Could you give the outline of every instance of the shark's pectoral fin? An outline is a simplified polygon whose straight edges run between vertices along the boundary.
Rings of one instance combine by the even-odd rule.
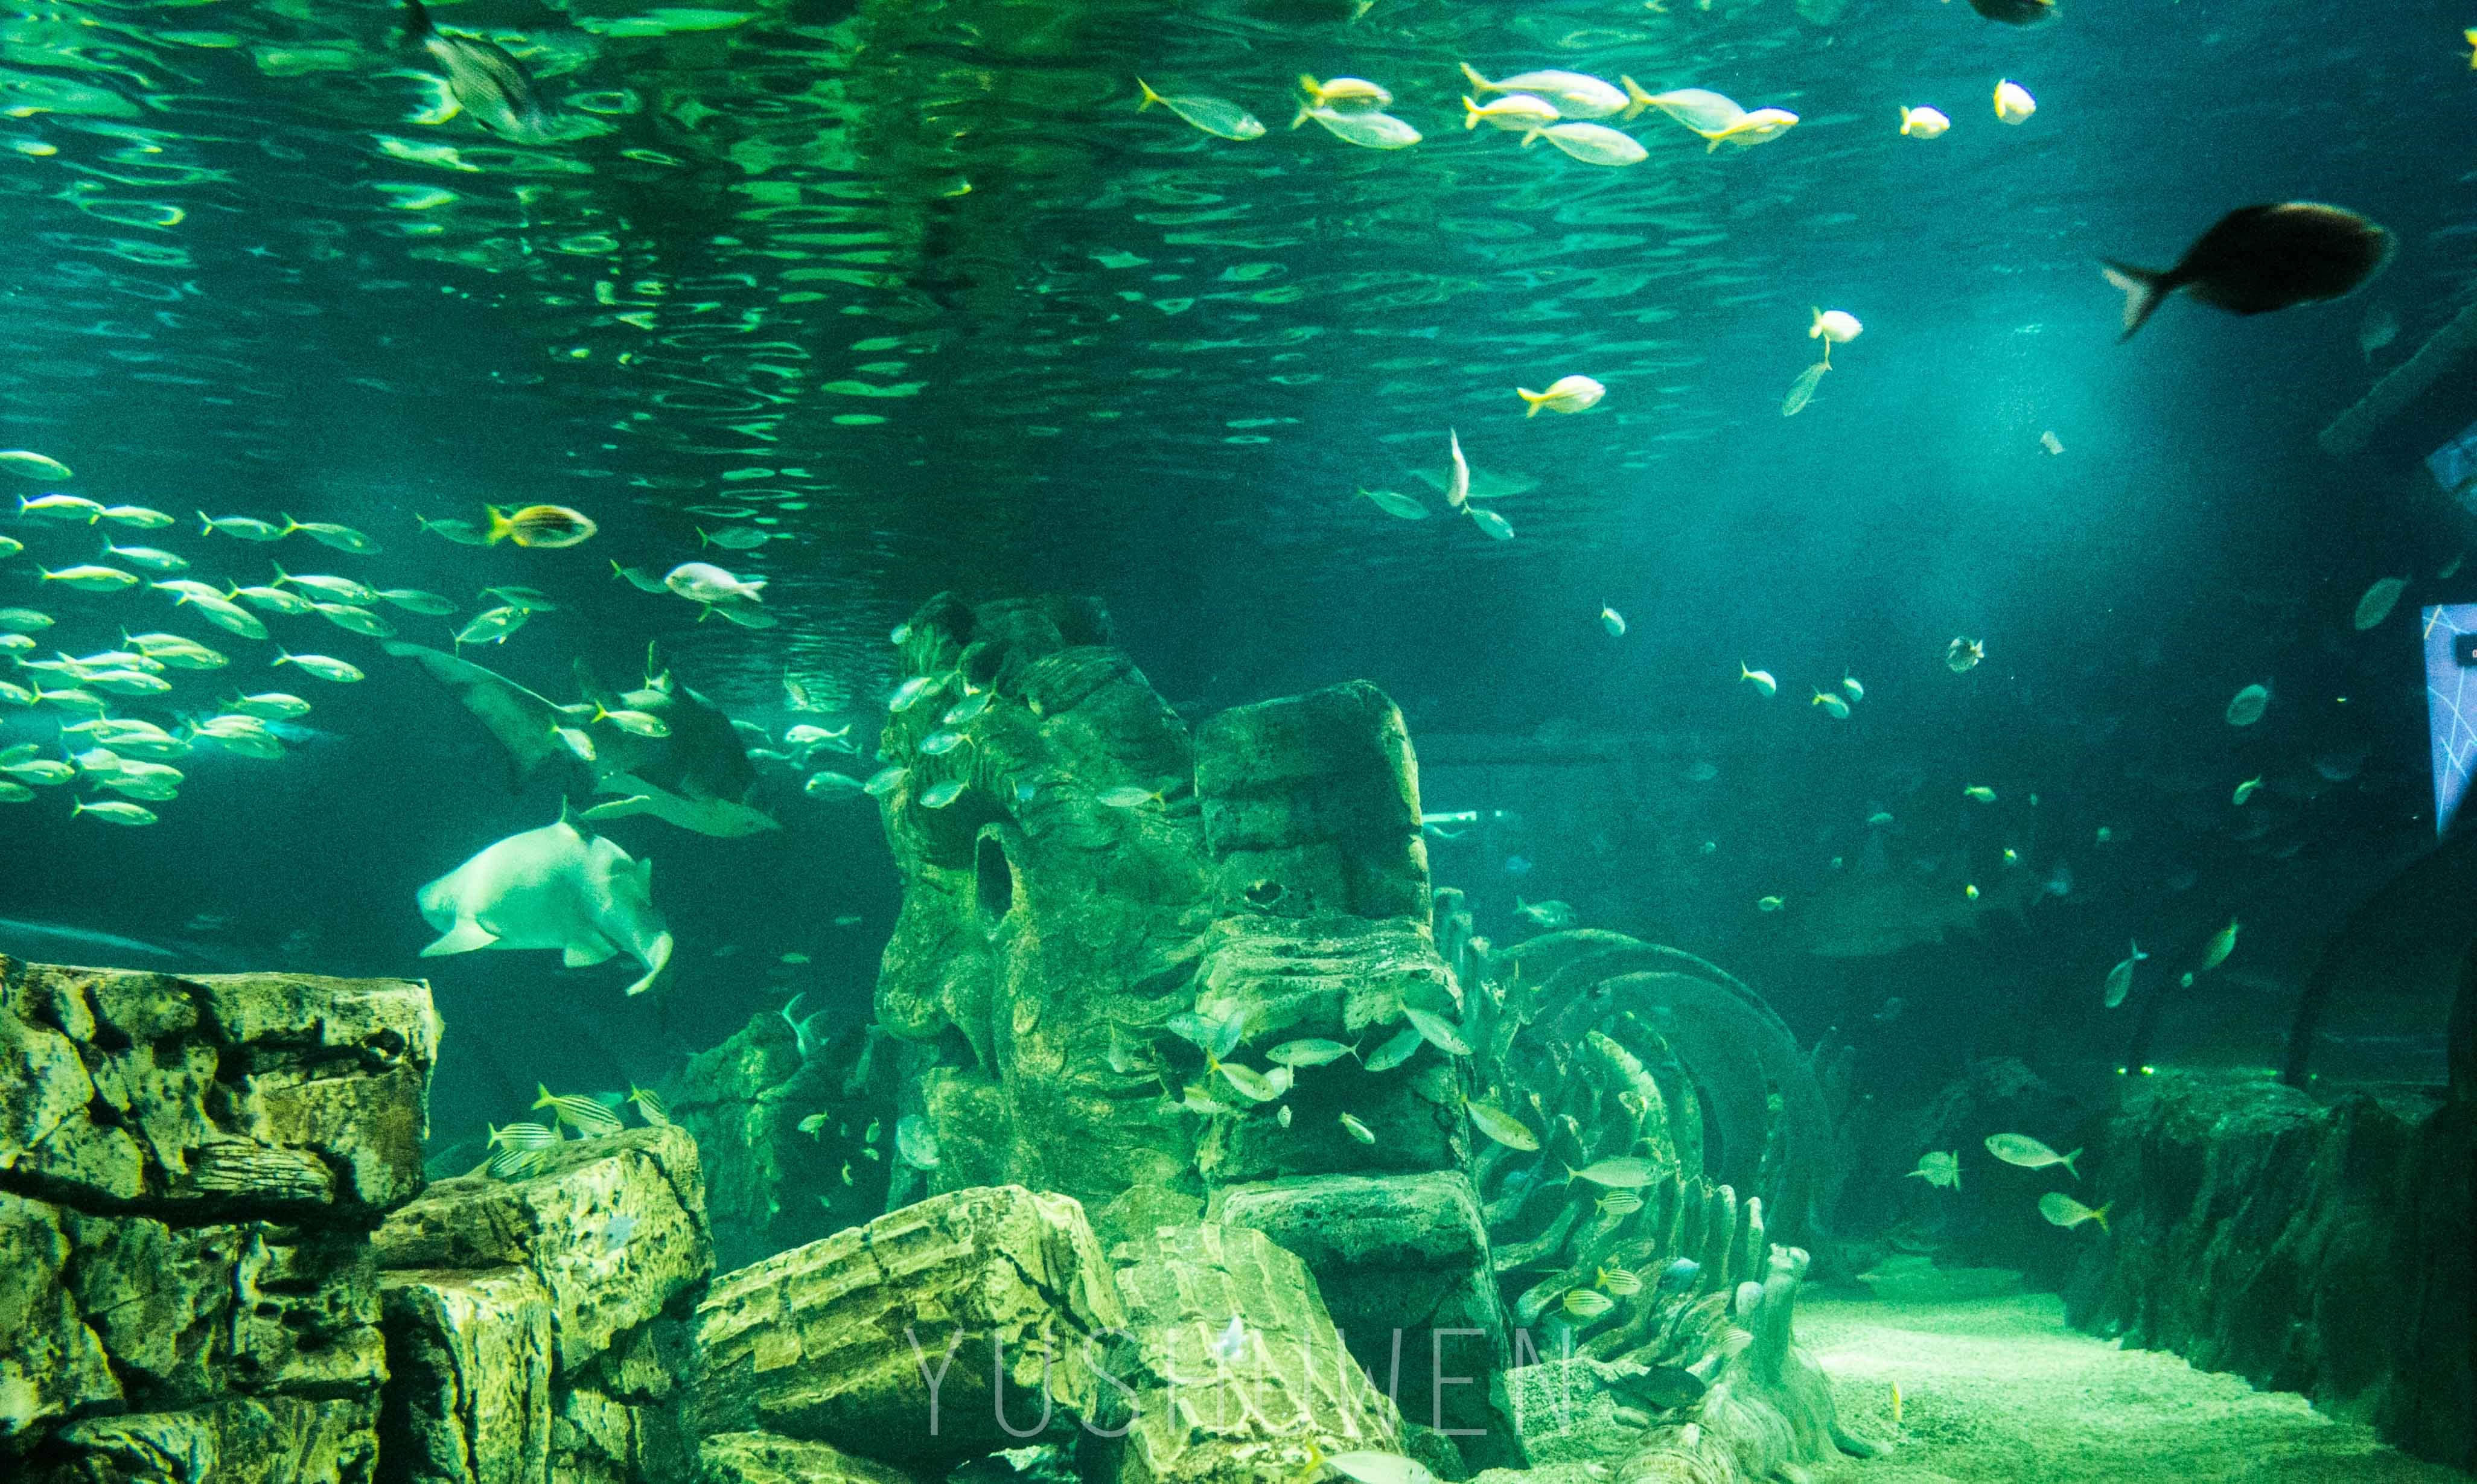
[[[633,995],[642,993],[651,988],[666,968],[674,949],[674,940],[668,932],[662,932],[647,945],[643,955],[648,970],[642,977],[628,987],[627,994]]]
[[[420,957],[446,956],[488,948],[499,942],[498,937],[470,917],[459,918],[453,927],[421,950]]]
[[[616,947],[600,935],[590,935],[568,943],[563,948],[563,966],[572,968],[589,967],[607,962],[617,953]]]

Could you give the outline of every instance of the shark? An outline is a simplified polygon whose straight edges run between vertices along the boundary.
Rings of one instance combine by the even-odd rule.
[[[588,822],[643,815],[713,838],[738,838],[781,827],[775,819],[744,801],[758,774],[731,719],[695,691],[675,679],[649,647],[646,681],[638,689],[618,692],[603,685],[582,659],[572,668],[583,701],[565,707],[479,664],[417,644],[390,640],[381,644],[389,655],[414,662],[448,690],[508,749],[518,786],[547,767],[580,769],[589,776],[594,793],[615,795],[580,815]],[[663,735],[651,738],[621,728],[608,714],[627,711],[660,718]]]
[[[675,943],[651,895],[651,860],[636,861],[610,840],[580,830],[576,814],[564,802],[559,821],[497,841],[447,874],[421,888],[415,900],[423,917],[441,936],[421,950],[422,957],[438,957],[486,949],[561,950],[568,968],[591,967],[625,951],[646,969],[626,991],[631,996],[647,991],[667,968]]]

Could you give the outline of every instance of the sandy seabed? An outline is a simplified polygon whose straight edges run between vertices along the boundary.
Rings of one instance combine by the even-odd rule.
[[[1860,1434],[1899,1440],[1886,1458],[1845,1461],[1819,1472],[1817,1484],[2470,1484],[2472,1474],[2410,1457],[2379,1442],[2368,1427],[2318,1414],[2299,1395],[2255,1391],[2238,1376],[2199,1371],[2172,1354],[2126,1349],[2066,1327],[2056,1295],[2023,1294],[1956,1302],[1900,1303],[1810,1293],[1798,1303],[1798,1340],[1833,1376],[1841,1420]],[[1891,1426],[1890,1388],[1897,1383],[1902,1396],[1902,1423]]]

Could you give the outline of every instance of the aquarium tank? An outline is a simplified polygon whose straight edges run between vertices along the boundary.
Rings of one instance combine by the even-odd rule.
[[[2477,1461],[2477,825],[2464,800],[2477,757],[2477,191],[2460,122],[2477,106],[2477,10],[2160,0],[0,0],[0,1479],[37,1484],[1951,1484],[2175,1480],[2467,1484]]]

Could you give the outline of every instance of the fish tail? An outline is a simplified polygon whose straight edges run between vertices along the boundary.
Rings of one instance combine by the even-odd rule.
[[[421,0],[404,0],[405,22],[408,33],[414,38],[418,39],[435,34],[436,29]]]
[[[1460,63],[1461,71],[1476,89],[1485,91],[1497,89],[1497,85],[1489,82],[1468,63],[1464,62]]]
[[[201,535],[212,535],[215,529],[214,520],[202,511],[197,512],[202,523]],[[23,503],[21,496],[21,508]]]
[[[1484,115],[1482,107],[1466,94],[1460,99],[1465,110],[1465,131],[1475,130]]]
[[[531,1105],[534,1110],[552,1108],[557,1113],[557,1098],[549,1093],[545,1084],[538,1082],[538,1098],[535,1104]]]
[[[1536,415],[1546,399],[1546,393],[1534,391],[1516,387],[1516,394],[1527,403],[1526,418]]]
[[[1897,106],[1901,122],[1899,132],[1905,138],[1913,133],[1911,110],[1908,106]]]
[[[2167,273],[2137,267],[2112,261],[2102,261],[2102,271],[2107,281],[2125,294],[2120,340],[2129,340],[2146,321],[2170,290]]]
[[[494,506],[485,506],[488,520],[488,543],[494,545],[515,534],[515,527],[505,509]]]
[[[2074,1161],[2085,1151],[2080,1148],[2076,1148],[2064,1156],[2060,1162],[2063,1168],[2078,1181],[2079,1176]]]
[[[288,513],[282,513],[281,517],[284,523],[282,535],[287,536],[302,528],[296,519]]]
[[[2113,1200],[2090,1212],[2091,1219],[2097,1222],[2103,1233],[2110,1231],[2107,1216],[2108,1211],[2112,1208]]]
[[[1520,147],[1527,149],[1533,146],[1543,135],[1543,128],[1536,123],[1526,128],[1520,142]]]
[[[1139,77],[1135,78],[1142,96],[1138,106],[1138,113],[1156,103],[1163,101],[1161,95]]]
[[[1315,78],[1308,74],[1300,74],[1299,85],[1307,94],[1312,105],[1319,105],[1326,101],[1322,87]]]
[[[1645,110],[1656,106],[1653,96],[1640,88],[1632,77],[1620,74],[1620,83],[1629,100],[1628,104],[1619,116],[1624,119],[1631,119]]]

